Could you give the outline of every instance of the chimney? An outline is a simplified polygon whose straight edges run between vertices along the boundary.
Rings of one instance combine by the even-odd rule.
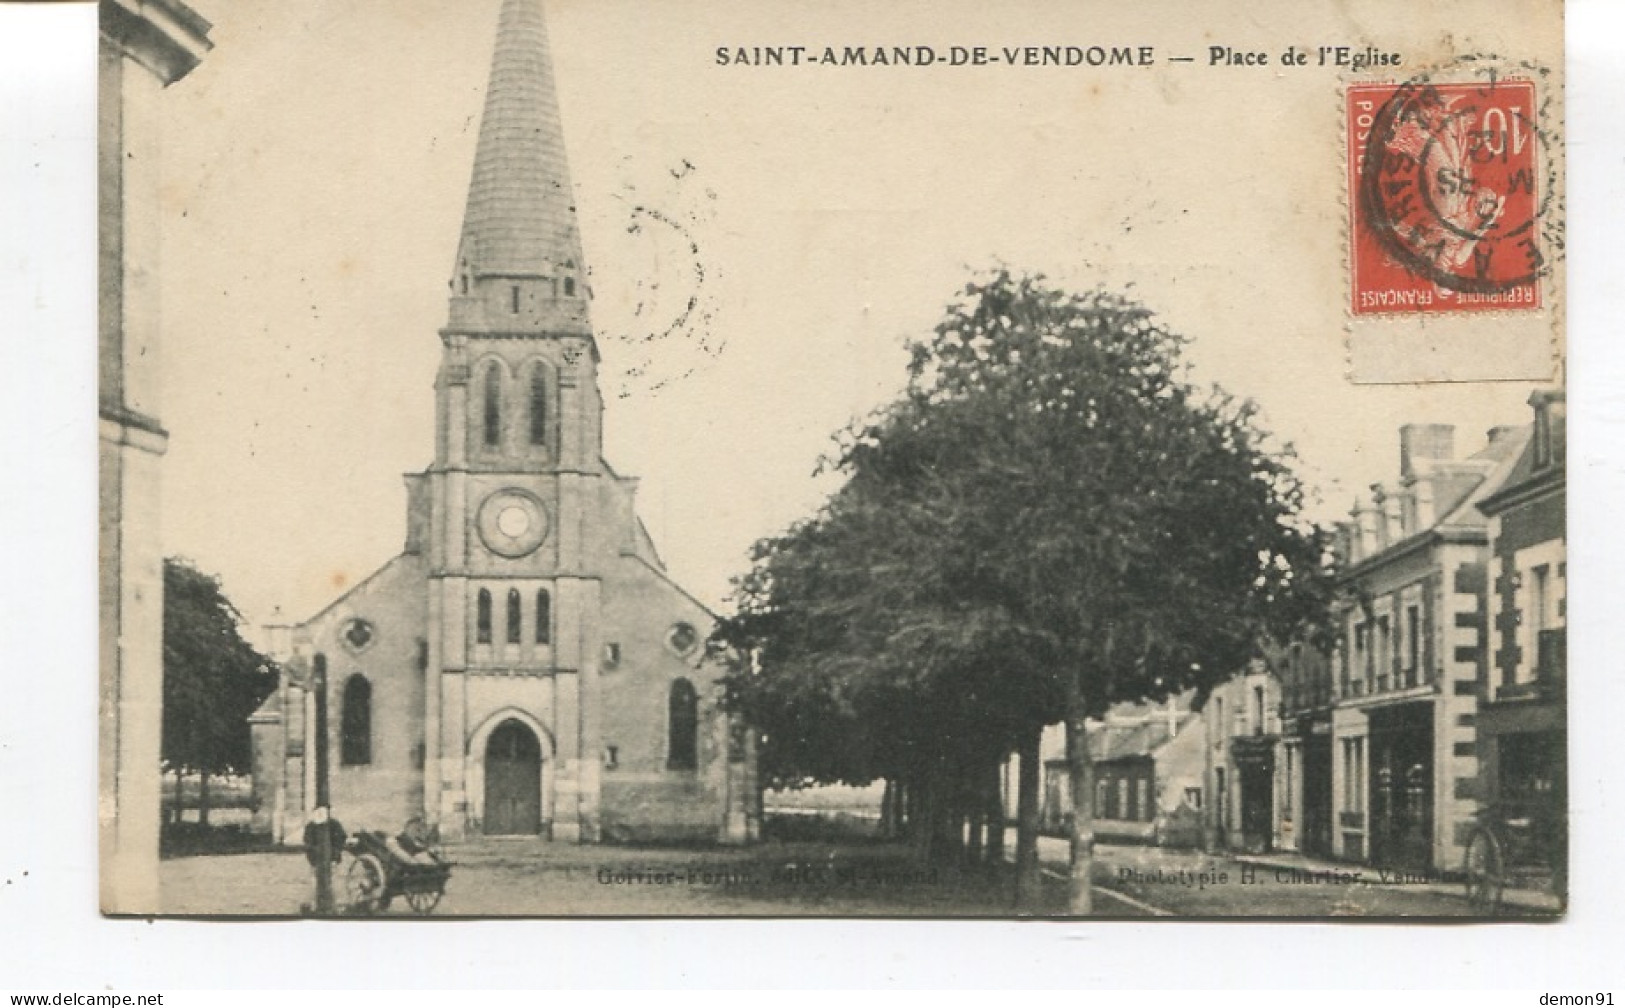
[[[1381,506],[1384,513],[1385,543],[1397,542],[1405,538],[1412,529],[1407,526],[1405,511],[1405,494],[1384,492]]]
[[[1377,551],[1385,549],[1398,538],[1391,519],[1392,500],[1381,483],[1370,485],[1373,517],[1375,529]]]
[[[1336,562],[1340,565],[1348,565],[1358,562],[1361,558],[1358,548],[1357,529],[1352,522],[1340,521],[1334,524],[1334,548]]]
[[[1419,461],[1450,461],[1453,457],[1454,426],[1446,424],[1407,424],[1400,428],[1401,455],[1400,470],[1402,478],[1409,478],[1417,474]]]
[[[1432,479],[1418,479],[1411,488],[1415,513],[1415,527],[1413,531],[1418,531],[1432,527],[1437,519],[1434,504],[1434,487]]]
[[[1514,425],[1499,425],[1489,429],[1487,433],[1487,443],[1492,446],[1497,444],[1517,432],[1520,428]]]
[[[1377,523],[1379,512],[1362,499],[1357,499],[1355,506],[1350,512],[1356,530],[1358,546],[1357,550],[1360,560],[1380,552]]]

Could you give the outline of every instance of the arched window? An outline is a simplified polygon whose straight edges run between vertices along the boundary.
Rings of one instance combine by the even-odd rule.
[[[550,596],[546,589],[541,589],[537,591],[535,607],[535,644],[550,644],[551,611]]]
[[[486,447],[497,447],[500,443],[501,419],[501,366],[493,361],[486,373],[483,397],[483,440]]]
[[[534,446],[545,445],[547,437],[546,409],[547,401],[547,371],[538,365],[531,372],[529,394],[529,443]]]
[[[362,675],[356,674],[349,677],[343,689],[341,720],[341,764],[346,765],[362,765],[371,763],[371,704],[372,692],[370,684]]]
[[[506,642],[510,644],[518,644],[521,640],[521,597],[518,589],[510,589],[507,595],[506,604]]]
[[[489,590],[482,589],[478,592],[477,601],[476,624],[476,642],[480,644],[492,644],[492,600]]]
[[[688,680],[680,678],[671,683],[669,700],[669,732],[668,769],[681,770],[693,770],[697,768],[697,732],[698,724],[697,695],[693,686]]]

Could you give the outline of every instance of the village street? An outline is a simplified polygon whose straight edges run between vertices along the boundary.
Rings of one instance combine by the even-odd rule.
[[[1012,915],[1008,879],[979,870],[918,869],[901,846],[882,844],[767,843],[748,848],[646,849],[580,846],[518,838],[480,841],[447,849],[456,866],[435,916],[878,916],[971,917]],[[1349,868],[1331,879],[1288,868],[1205,854],[1131,846],[1097,846],[1095,912],[1102,917],[1465,917],[1471,912],[1458,887],[1384,880],[1371,869]],[[164,910],[171,915],[295,916],[311,897],[311,871],[298,851],[173,859],[162,864]],[[1039,843],[1045,886],[1041,915],[1060,915],[1064,902],[1065,841],[1046,837]],[[391,916],[411,913],[398,902],[387,911]],[[342,894],[345,863],[338,868],[335,883]]]

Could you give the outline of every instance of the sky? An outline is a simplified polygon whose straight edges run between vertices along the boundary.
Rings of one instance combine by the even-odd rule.
[[[753,541],[812,511],[831,485],[812,474],[833,433],[901,388],[907,339],[925,335],[974,270],[997,266],[1044,272],[1065,285],[1127,290],[1187,337],[1194,378],[1259,401],[1266,425],[1297,449],[1321,519],[1340,518],[1362,488],[1396,477],[1401,423],[1455,423],[1458,455],[1480,448],[1489,426],[1527,422],[1531,381],[1358,387],[1346,381],[1343,158],[1337,70],[1208,66],[1209,45],[1268,52],[1331,43],[1399,50],[1418,63],[1439,58],[1444,36],[1465,52],[1507,44],[1445,2],[1424,13],[1381,0],[1319,16],[1227,20],[1229,36],[1168,17],[1169,3],[1124,10],[1014,1],[964,8],[946,22],[925,3],[871,5],[830,0],[790,8],[769,4],[552,0],[548,14],[560,101],[604,361],[606,457],[617,471],[641,477],[640,509],[672,574],[704,602],[721,607]],[[398,552],[405,534],[402,476],[432,459],[433,377],[496,17],[497,0],[236,0],[208,7],[214,51],[164,97],[164,290],[165,548],[217,574],[250,623],[303,620]],[[1156,67],[719,67],[718,46],[983,45],[1146,45],[1196,62]]]

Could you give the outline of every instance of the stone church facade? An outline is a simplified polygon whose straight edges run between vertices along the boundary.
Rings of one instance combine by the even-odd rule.
[[[450,841],[476,834],[531,834],[578,842],[747,841],[756,834],[759,804],[751,739],[718,705],[722,663],[706,647],[714,616],[670,578],[634,508],[637,480],[617,474],[602,457],[599,357],[589,317],[589,292],[564,150],[540,0],[504,0],[436,377],[435,460],[425,471],[406,475],[407,527],[404,551],[308,621],[276,631],[284,681],[252,719],[259,825],[283,839],[296,839],[315,803],[315,683],[325,681],[332,812],[350,828],[390,829],[421,813]]]

